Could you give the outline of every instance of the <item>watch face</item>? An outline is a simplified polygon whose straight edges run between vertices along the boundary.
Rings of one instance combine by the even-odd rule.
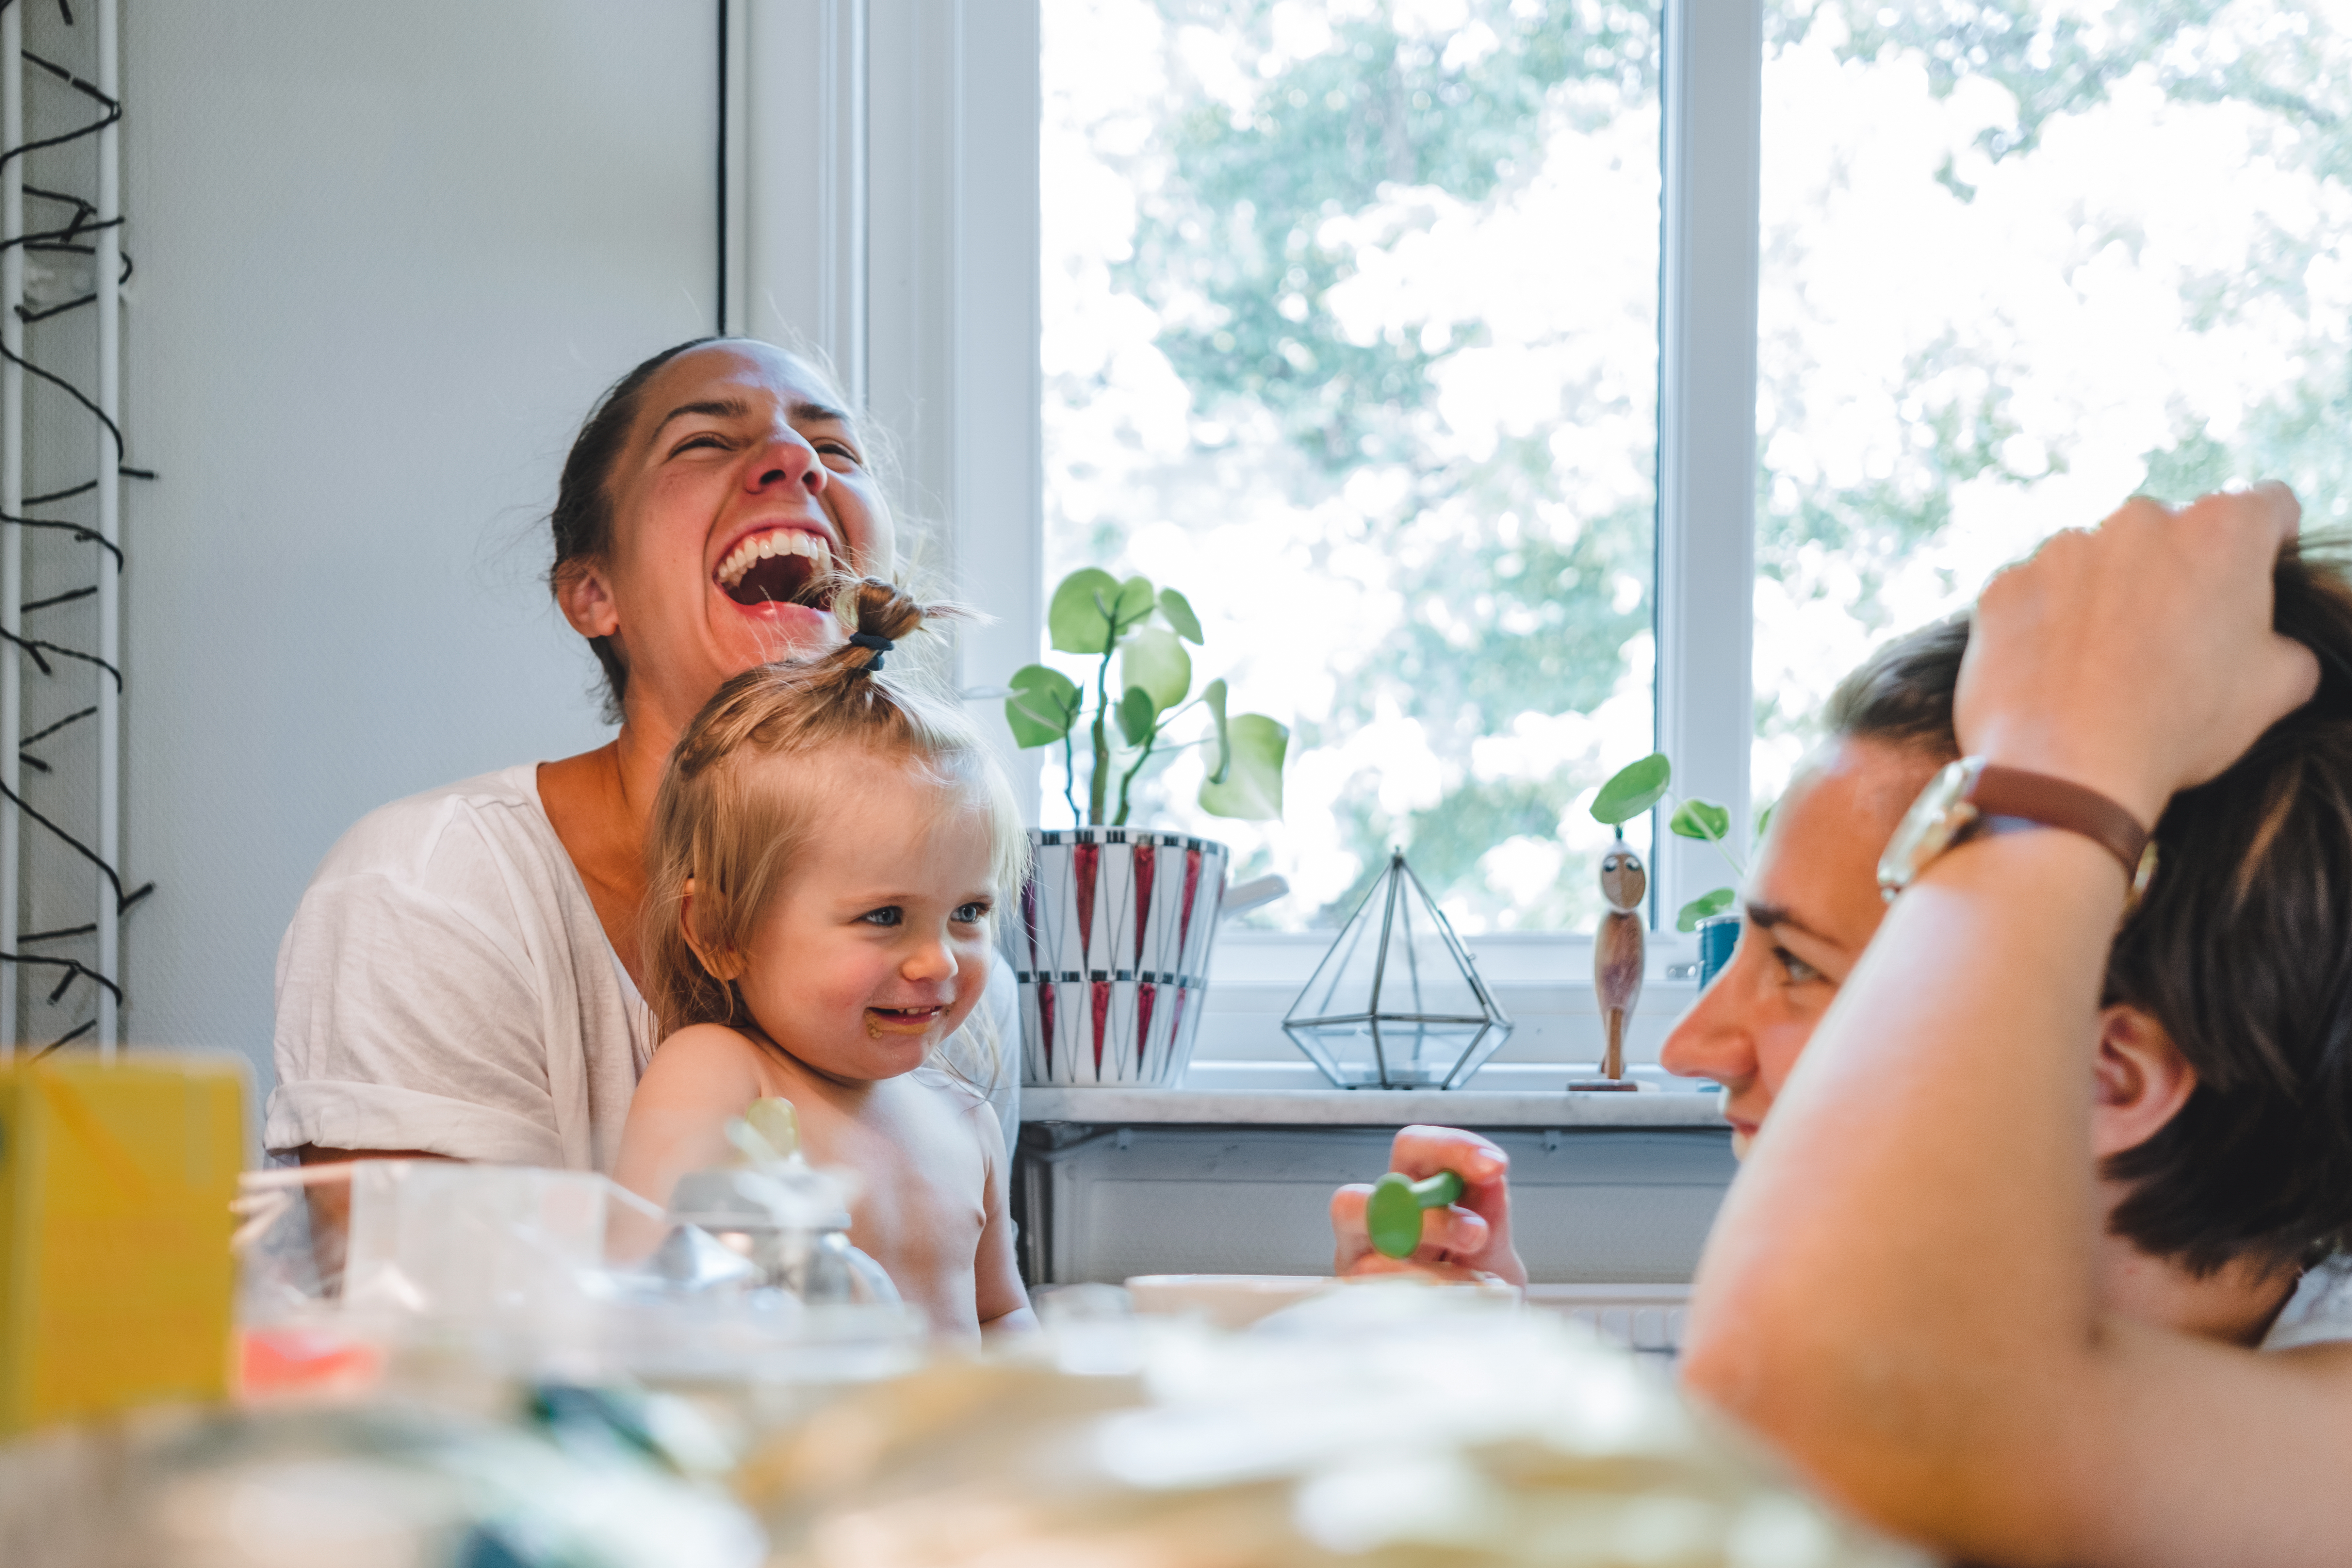
[[[1882,895],[1890,901],[1930,862],[1950,847],[1955,838],[1978,817],[1978,811],[1966,798],[1983,765],[1981,758],[1964,758],[1943,768],[1921,793],[1892,836],[1877,868]]]

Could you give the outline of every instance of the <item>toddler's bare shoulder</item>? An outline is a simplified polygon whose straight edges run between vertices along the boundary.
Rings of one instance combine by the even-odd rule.
[[[740,1079],[749,1084],[758,1081],[762,1055],[757,1044],[736,1030],[716,1024],[696,1024],[681,1029],[664,1038],[656,1048],[639,1087],[640,1095],[649,1088],[658,1090],[666,1085]]]

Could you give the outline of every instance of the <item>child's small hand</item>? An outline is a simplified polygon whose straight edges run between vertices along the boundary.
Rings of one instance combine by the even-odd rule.
[[[1389,1167],[1417,1181],[1445,1170],[1459,1175],[1465,1188],[1459,1204],[1426,1214],[1421,1244],[1410,1258],[1391,1259],[1373,1249],[1366,1226],[1365,1206],[1371,1186],[1358,1183],[1342,1187],[1332,1196],[1331,1214],[1337,1247],[1334,1272],[1341,1278],[1409,1272],[1460,1280],[1491,1275],[1513,1285],[1525,1285],[1527,1272],[1511,1242],[1507,1154],[1490,1141],[1464,1130],[1409,1125],[1395,1135]]]

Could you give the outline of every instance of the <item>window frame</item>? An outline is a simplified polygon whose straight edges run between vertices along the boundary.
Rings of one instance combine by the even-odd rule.
[[[746,237],[730,326],[812,343],[842,368],[848,392],[894,439],[900,514],[935,524],[933,560],[992,620],[959,637],[959,679],[967,691],[986,691],[1035,656],[1043,597],[1038,146],[1042,106],[1037,5],[949,0],[738,0],[722,9],[746,87],[729,166],[743,170],[728,232]],[[1749,847],[1758,300],[1762,41],[1762,0],[1663,0],[1659,436],[1654,604],[1657,743],[1673,757],[1681,791],[1734,804],[1731,851],[1744,860]],[[1469,939],[1507,1009],[1528,1022],[1589,1010],[1589,939],[1556,931]],[[1726,877],[1714,849],[1656,832],[1653,868],[1652,1029],[1675,1008],[1696,947],[1672,927],[1672,910]],[[1233,980],[1252,1009],[1304,983],[1322,945],[1290,935],[1234,931],[1219,944],[1218,986]],[[1503,1058],[1577,1059],[1585,1030],[1537,1026]],[[1033,824],[1042,807],[1040,759],[1005,740],[1003,755]],[[993,717],[994,697],[972,697],[976,715]]]

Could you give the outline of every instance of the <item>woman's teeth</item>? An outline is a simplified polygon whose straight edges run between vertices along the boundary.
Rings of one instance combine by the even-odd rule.
[[[776,530],[745,540],[721,563],[716,577],[723,587],[733,588],[758,562],[781,555],[803,557],[812,563],[812,575],[822,575],[831,569],[830,547],[823,536],[797,530]]]

